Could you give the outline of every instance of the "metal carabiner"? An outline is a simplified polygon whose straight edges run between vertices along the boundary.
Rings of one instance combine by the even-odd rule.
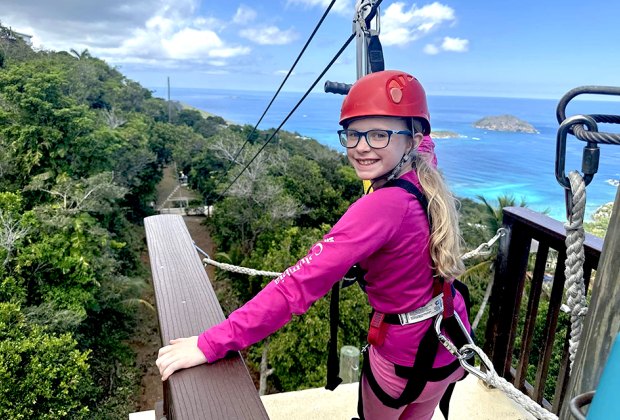
[[[495,371],[494,366],[486,356],[481,349],[473,344],[465,344],[460,351],[468,357],[459,359],[461,366],[468,372],[482,380],[486,383],[490,383],[490,379]],[[470,364],[468,360],[472,355],[476,355],[480,359],[481,365],[485,367],[486,372],[483,372],[482,369],[476,367]]]
[[[596,121],[591,117],[587,115],[577,115],[565,119],[560,125],[557,135],[556,151],[555,172],[556,178],[560,185],[567,190],[571,190],[570,181],[566,175],[565,171],[566,155],[566,145],[567,135],[574,124],[585,124],[588,128],[588,130],[598,132],[598,127]],[[594,174],[586,174],[589,179],[583,178],[587,186],[592,179]],[[585,147],[591,147],[590,143]],[[594,144],[595,148],[598,147]]]
[[[441,324],[443,320],[443,314],[438,314],[435,319],[434,326],[437,337],[440,342],[452,355],[460,359],[465,356],[461,354],[459,350],[450,339],[443,334],[441,330]],[[453,316],[454,316],[468,343],[474,344],[472,338],[459,317],[458,313],[454,312]]]
[[[468,372],[487,383],[491,375],[472,365],[467,361],[474,356],[478,356],[483,366],[485,367],[487,372],[495,372],[494,368],[492,364],[480,348],[476,346],[457,313],[455,311],[454,315],[460,328],[463,332],[468,342],[459,350],[441,331],[441,324],[444,315],[440,314],[436,317],[434,325],[438,339],[450,353],[458,359],[461,366]]]

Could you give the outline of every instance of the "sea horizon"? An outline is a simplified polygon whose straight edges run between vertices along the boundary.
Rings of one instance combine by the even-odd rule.
[[[458,197],[475,199],[483,195],[487,200],[496,201],[499,195],[513,195],[518,202],[523,198],[529,207],[561,221],[566,221],[564,190],[555,179],[555,152],[558,123],[555,116],[558,99],[438,95],[428,95],[432,131],[452,131],[459,134],[458,138],[434,139],[439,165],[451,189]],[[256,125],[273,96],[274,92],[199,88],[173,88],[171,92],[171,100],[178,101],[219,116],[232,123]],[[335,133],[338,128],[338,116],[343,96],[312,91],[281,129],[314,139],[328,147],[343,153]],[[586,220],[602,205],[614,201],[620,176],[620,148],[601,144],[601,158],[598,172],[586,190],[587,197]],[[503,114],[513,115],[531,124],[538,130],[538,134],[490,131],[473,127],[473,123],[483,117]],[[262,130],[278,127],[304,93],[298,92],[280,92],[258,128]],[[579,114],[617,114],[619,102],[591,100],[589,96],[570,101],[566,111],[567,116]],[[567,142],[566,171],[581,169],[581,156],[584,143],[569,135]],[[153,95],[167,99],[167,88],[154,88]],[[601,123],[599,130],[611,130]]]

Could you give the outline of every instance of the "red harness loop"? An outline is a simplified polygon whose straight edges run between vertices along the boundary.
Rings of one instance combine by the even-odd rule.
[[[378,347],[382,346],[383,342],[384,342],[388,326],[388,324],[384,322],[385,314],[377,311],[374,311],[371,319],[370,326],[368,333],[368,343],[374,346]]]
[[[452,284],[444,280],[443,283],[443,318],[446,319],[454,315],[454,302],[452,292]]]

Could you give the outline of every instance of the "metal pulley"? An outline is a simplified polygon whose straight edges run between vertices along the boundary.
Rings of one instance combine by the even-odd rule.
[[[356,36],[356,57],[357,79],[371,73],[385,70],[384,58],[381,43],[379,39],[380,27],[380,19],[379,6],[382,0],[358,0],[353,21],[353,32]],[[347,94],[351,86],[345,83],[326,81],[324,87],[324,91],[328,93],[343,94]]]

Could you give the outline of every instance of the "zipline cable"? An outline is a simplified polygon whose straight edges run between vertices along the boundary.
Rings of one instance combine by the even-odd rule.
[[[219,201],[249,166],[258,156],[276,135],[282,127],[288,120],[301,104],[339,57],[355,37],[357,35],[352,34],[321,73],[312,84],[295,106],[266,141],[265,143],[245,166],[235,178],[218,197],[217,201]]]
[[[334,57],[307,91],[274,132],[266,141],[265,143],[248,163],[244,167],[241,171],[235,178],[218,197],[215,201],[219,201],[224,195],[239,178],[243,173],[256,158],[275,136],[301,104],[320,80],[342,53],[350,43],[357,35],[355,31],[347,40]],[[375,15],[379,7],[383,0],[379,0],[375,3],[374,3],[366,18],[366,24],[368,25],[370,21]]]
[[[266,108],[241,147],[239,149],[234,155],[228,166],[224,170],[222,177],[224,177],[235,163],[238,156],[243,150],[252,137],[276,98],[277,97],[298,63],[318,30],[329,13],[336,0],[332,0],[325,11],[301,50],[293,64]]]

